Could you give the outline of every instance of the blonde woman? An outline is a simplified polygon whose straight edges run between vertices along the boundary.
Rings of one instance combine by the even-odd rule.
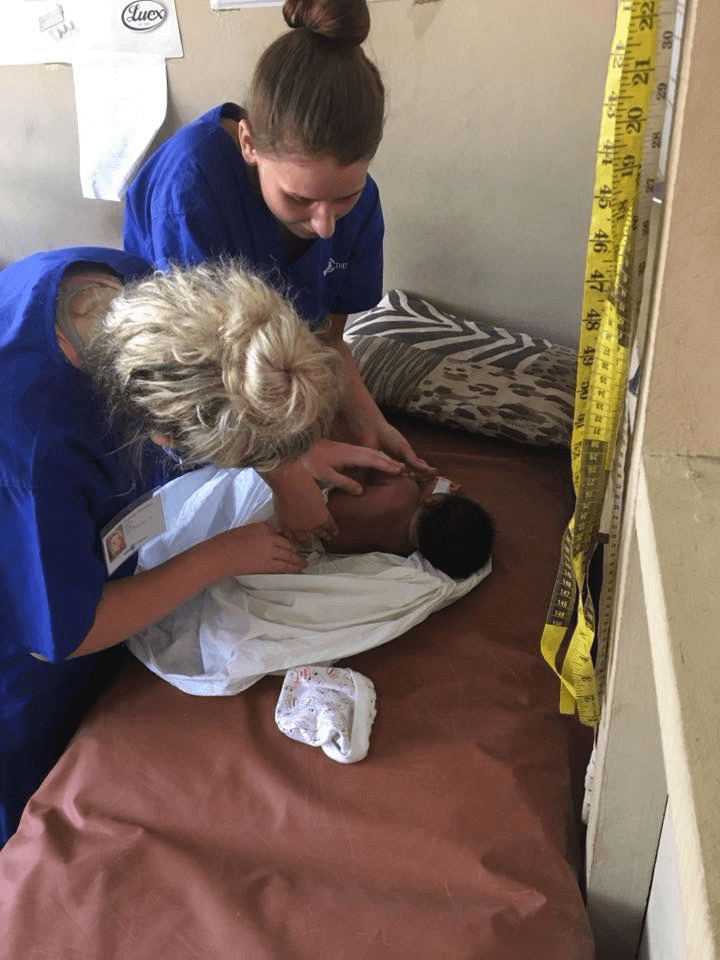
[[[304,565],[293,544],[266,523],[231,529],[182,553],[155,569],[135,576],[131,533],[139,521],[126,511],[174,471],[206,462],[272,471],[294,460],[330,480],[346,465],[381,457],[380,469],[394,469],[381,454],[320,439],[334,417],[340,385],[338,353],[320,343],[281,296],[237,265],[201,266],[152,275],[148,262],[118,250],[77,248],[36,254],[0,272],[0,738],[0,845],[13,833],[24,804],[59,755],[115,662],[118,644],[211,583],[230,574],[298,571]]]

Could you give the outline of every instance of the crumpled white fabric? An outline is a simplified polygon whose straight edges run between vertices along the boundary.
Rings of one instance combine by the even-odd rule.
[[[231,695],[244,690],[263,677],[305,664],[324,665],[393,640],[434,611],[462,597],[490,573],[491,563],[470,578],[458,582],[435,570],[417,552],[407,559],[380,552],[346,556],[315,553],[303,573],[243,576],[225,579],[202,591],[157,623],[128,639],[127,644],[132,653],[156,674],[187,693],[199,695]],[[171,481],[157,492],[162,499],[167,531],[141,547],[137,572],[150,568],[195,544],[233,526],[273,517],[272,491],[254,470],[207,467]]]
[[[376,693],[371,680],[353,669],[337,667],[322,667],[311,665],[287,671],[276,707],[275,718],[278,728],[292,739],[322,749],[327,756],[340,763],[354,763],[364,759],[369,749],[370,734],[376,713]]]

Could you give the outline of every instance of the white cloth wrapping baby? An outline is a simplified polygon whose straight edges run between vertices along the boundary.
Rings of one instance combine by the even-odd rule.
[[[462,597],[490,573],[491,563],[467,580],[457,582],[435,570],[416,553],[407,558],[381,553],[340,556],[317,552],[301,574],[251,575],[224,579],[197,594],[160,621],[130,638],[126,643],[134,655],[158,675],[185,692],[198,695],[231,695],[242,691],[267,674],[276,674],[304,664],[326,665],[394,639],[434,611]],[[231,527],[272,518],[273,508],[271,490],[254,470],[205,467],[170,482],[156,493],[162,500],[166,531],[141,547],[137,572],[154,567],[187,548]]]

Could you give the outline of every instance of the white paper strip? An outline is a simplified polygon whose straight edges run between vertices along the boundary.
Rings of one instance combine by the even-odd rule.
[[[114,55],[101,58],[89,58],[72,65],[79,136],[80,172],[83,197],[98,199],[121,200],[128,183],[138,168],[147,150],[165,117],[167,104],[166,60],[161,56]]]

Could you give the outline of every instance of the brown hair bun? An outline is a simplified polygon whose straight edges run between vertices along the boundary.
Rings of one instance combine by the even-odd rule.
[[[284,0],[283,15],[290,28],[304,28],[329,40],[339,41],[352,45],[361,45],[366,39],[370,30],[370,15],[366,0]]]

